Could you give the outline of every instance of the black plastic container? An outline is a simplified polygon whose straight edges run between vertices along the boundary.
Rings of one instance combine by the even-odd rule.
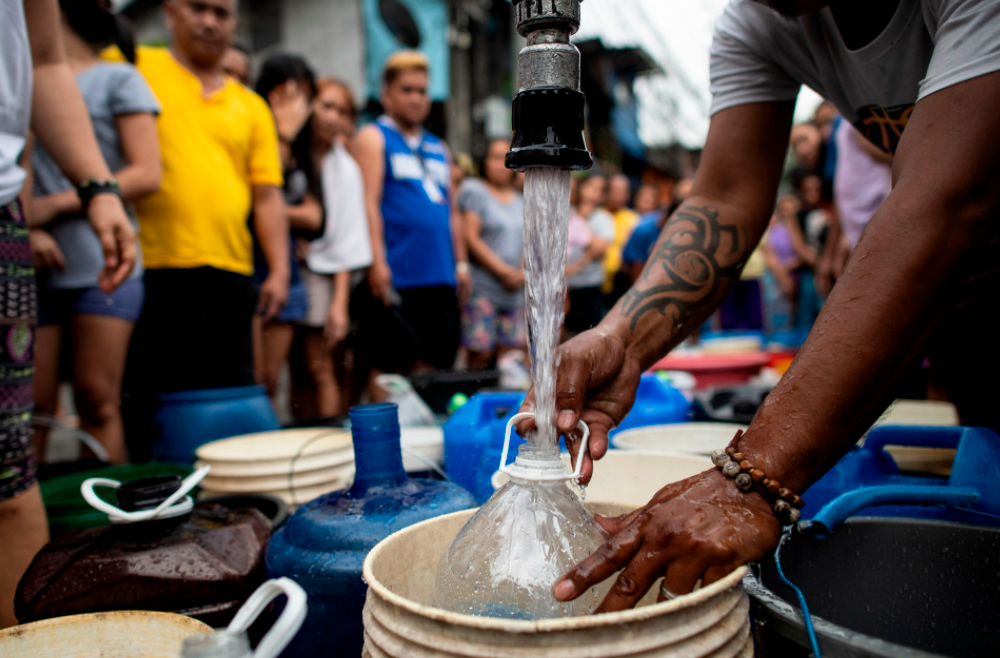
[[[785,575],[802,590],[808,602],[823,658],[864,656],[889,657],[958,656],[972,658],[999,655],[1000,626],[997,622],[1000,605],[1000,528],[923,519],[859,517],[847,520],[824,539],[797,532],[782,549],[781,562]],[[772,558],[759,567],[759,578],[749,575],[744,583],[752,599],[751,609],[761,654],[766,657],[795,658],[810,655],[809,645],[796,596],[779,578]]]

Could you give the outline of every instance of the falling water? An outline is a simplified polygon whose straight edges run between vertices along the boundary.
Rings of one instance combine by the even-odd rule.
[[[570,201],[570,171],[549,167],[528,167],[524,184],[524,237],[525,287],[529,345],[535,394],[535,418],[538,431],[528,438],[529,444],[538,447],[555,446],[558,441],[555,418],[557,353],[561,328],[564,318],[565,272]]]

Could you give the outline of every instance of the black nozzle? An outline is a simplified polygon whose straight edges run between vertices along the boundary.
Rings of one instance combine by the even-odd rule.
[[[124,483],[116,490],[117,501],[120,509],[128,512],[152,509],[159,505],[180,488],[182,481],[179,476],[171,475],[135,479]]]
[[[512,124],[514,133],[511,149],[506,156],[505,163],[508,168],[519,171],[532,166],[545,166],[575,170],[589,169],[593,164],[593,157],[587,149],[584,136],[585,116],[585,97],[583,93],[572,89],[548,87],[530,89],[519,92],[514,98],[512,108]]]

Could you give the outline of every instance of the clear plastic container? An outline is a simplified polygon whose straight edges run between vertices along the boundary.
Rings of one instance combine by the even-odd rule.
[[[561,463],[557,447],[523,444],[513,465],[502,467],[511,477],[510,481],[493,495],[461,530],[440,560],[436,583],[435,606],[451,611],[481,616],[533,620],[582,615],[592,612],[602,599],[608,586],[593,589],[569,603],[558,602],[553,596],[552,589],[556,581],[571,568],[597,550],[609,538],[565,482],[579,475],[579,458],[575,474],[569,474]],[[525,415],[519,414],[511,419],[509,427]]]

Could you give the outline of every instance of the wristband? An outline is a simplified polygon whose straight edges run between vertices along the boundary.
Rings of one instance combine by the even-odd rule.
[[[727,448],[713,452],[711,459],[727,478],[734,479],[736,487],[744,492],[759,491],[770,504],[775,515],[783,525],[791,525],[797,523],[801,516],[800,510],[805,504],[801,497],[775,480],[767,477],[764,472],[749,461],[749,457],[738,451],[738,444],[743,435],[743,430],[738,430],[733,440]]]
[[[110,193],[122,198],[121,191],[118,182],[112,179],[108,180],[99,180],[91,179],[84,182],[77,187],[77,192],[80,199],[82,211],[86,212],[90,203],[95,196],[101,194]]]
[[[470,264],[466,261],[462,261],[457,263],[455,269],[456,273],[463,274],[469,273],[471,270]]]

